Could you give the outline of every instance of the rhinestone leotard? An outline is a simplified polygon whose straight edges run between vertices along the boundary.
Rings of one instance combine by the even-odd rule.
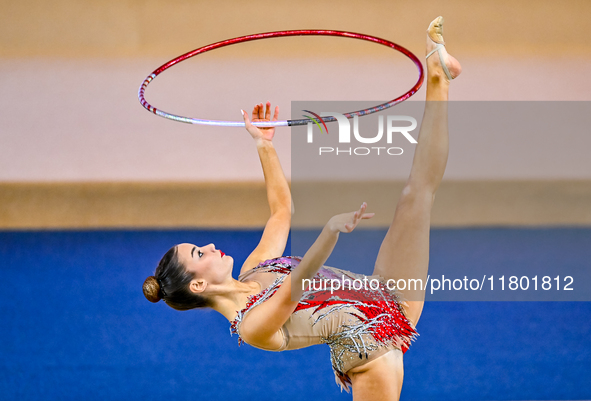
[[[412,324],[405,316],[399,295],[394,291],[388,289],[383,278],[376,276],[366,276],[326,266],[323,266],[309,285],[291,316],[282,328],[284,342],[281,347],[270,351],[279,351],[297,349],[317,344],[325,343],[330,346],[332,365],[337,383],[345,390],[349,390],[351,383],[347,371],[375,359],[393,349],[399,349],[405,352],[417,333]],[[239,311],[231,326],[231,332],[239,335],[239,343],[243,343],[240,337],[240,325],[246,314],[252,309],[273,296],[284,280],[299,263],[301,259],[297,257],[282,257],[263,262],[240,276],[239,281],[255,281],[261,285],[262,291],[251,297],[245,309]],[[374,282],[372,286],[365,285],[360,289],[349,288],[334,291],[319,284],[331,280],[360,280],[365,283]]]

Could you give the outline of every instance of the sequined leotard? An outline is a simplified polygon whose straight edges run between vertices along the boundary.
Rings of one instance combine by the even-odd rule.
[[[413,326],[406,317],[400,303],[400,298],[395,292],[388,289],[383,279],[378,276],[366,276],[330,267],[323,266],[316,275],[299,302],[294,312],[282,328],[284,342],[281,347],[270,351],[279,351],[297,349],[326,342],[331,348],[331,361],[337,383],[348,392],[351,383],[347,371],[375,359],[393,349],[407,350],[410,342],[417,334]],[[296,257],[282,257],[263,262],[240,276],[238,281],[255,281],[261,285],[262,291],[258,294],[251,297],[245,309],[239,311],[231,326],[231,332],[240,335],[240,325],[244,317],[250,310],[271,297],[281,285],[291,270],[297,266],[301,259]],[[321,285],[331,278],[346,283],[347,278],[353,285],[349,289],[332,291],[330,287]],[[366,282],[359,290],[360,282]],[[362,281],[353,283],[356,279]]]

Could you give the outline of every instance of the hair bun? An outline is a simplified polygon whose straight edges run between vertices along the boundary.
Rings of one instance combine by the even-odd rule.
[[[146,298],[151,302],[156,303],[162,299],[162,292],[158,280],[153,276],[149,276],[145,281],[143,285],[143,292]]]

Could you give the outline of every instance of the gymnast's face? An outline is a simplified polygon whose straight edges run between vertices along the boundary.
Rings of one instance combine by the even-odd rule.
[[[187,271],[193,273],[195,278],[190,284],[190,288],[193,292],[206,294],[216,287],[216,285],[225,283],[232,278],[233,258],[216,249],[214,243],[201,247],[191,244],[184,243],[177,246],[177,250],[179,259]]]

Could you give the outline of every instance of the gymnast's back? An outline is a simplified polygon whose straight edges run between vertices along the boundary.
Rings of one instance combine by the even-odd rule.
[[[347,390],[350,385],[350,380],[346,373],[351,369],[369,362],[394,349],[406,350],[416,334],[414,328],[404,314],[399,294],[388,289],[383,279],[378,276],[366,276],[323,265],[313,279],[303,283],[306,290],[300,300],[295,310],[281,329],[283,343],[278,349],[265,349],[271,351],[291,350],[324,343],[329,344],[331,351],[331,361],[337,383]],[[238,280],[242,282],[251,281],[257,282],[261,288],[261,292],[251,297],[246,307],[238,313],[231,325],[231,331],[239,335],[239,343],[244,342],[240,336],[240,324],[249,311],[273,296],[284,280],[299,263],[302,258],[296,257],[281,257],[266,261],[240,275]]]

